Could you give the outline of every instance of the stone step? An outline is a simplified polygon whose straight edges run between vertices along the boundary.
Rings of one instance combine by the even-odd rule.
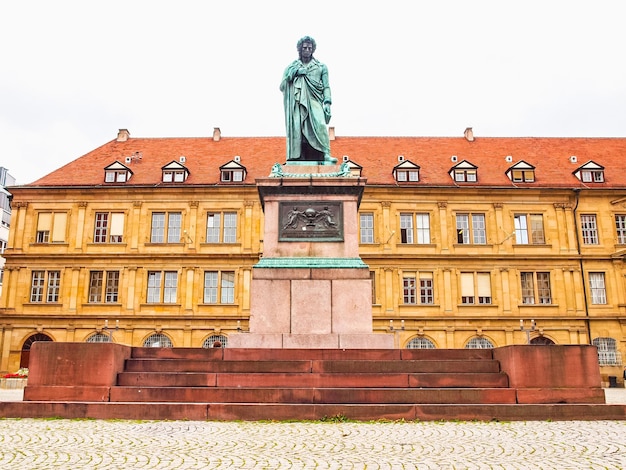
[[[255,372],[273,373],[280,372],[345,373],[423,373],[427,372],[450,373],[496,373],[500,371],[499,362],[494,360],[448,360],[444,361],[426,360],[400,360],[394,361],[384,360],[380,361],[368,360],[295,360],[291,361],[281,360],[254,361],[248,360],[214,360],[184,359],[130,359],[126,361],[125,370],[132,372],[230,372],[236,373]]]
[[[351,419],[360,421],[381,420],[419,420],[424,421],[447,420],[511,421],[547,420],[562,421],[583,420],[626,420],[626,405],[586,404],[454,404],[259,404],[223,403],[184,403],[116,402],[78,402],[56,401],[52,399],[47,401],[13,402],[0,402],[0,416],[6,418],[121,419],[140,420],[289,420]]]
[[[118,385],[128,385],[148,387],[194,386],[217,387],[246,387],[259,388],[263,387],[302,388],[352,388],[356,387],[371,388],[375,387],[394,388],[451,388],[460,387],[464,388],[477,387],[499,388],[508,386],[508,377],[501,373],[418,373],[414,374],[396,373],[345,373],[339,374],[317,373],[219,373],[135,372],[128,371],[118,374]]]
[[[441,404],[516,403],[516,394],[514,389],[500,388],[450,388],[446,389],[372,388],[253,388],[227,387],[218,388],[198,387],[156,387],[119,386],[110,388],[110,402],[173,402],[198,403],[202,402],[213,403],[296,403],[391,404],[411,404],[424,403]]]
[[[229,360],[252,360],[256,361],[275,360],[374,360],[378,361],[387,360],[478,360],[493,359],[493,351],[489,349],[371,349],[272,349],[246,348],[155,348],[133,347],[131,351],[131,358],[193,359],[204,360],[218,359]]]
[[[202,360],[170,359],[128,359],[125,365],[125,371],[134,372],[205,372],[260,373],[283,373],[296,372],[307,373],[311,372],[311,361],[240,361],[236,360],[228,361]]]

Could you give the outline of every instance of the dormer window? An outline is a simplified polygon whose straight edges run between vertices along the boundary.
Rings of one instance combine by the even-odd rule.
[[[347,163],[349,167],[351,176],[354,177],[360,177],[362,172],[362,166],[350,160],[348,156],[346,155],[344,156],[343,157],[343,163]]]
[[[398,182],[409,183],[415,182],[419,182],[419,173],[420,167],[411,161],[402,159],[400,164],[397,165],[393,170],[394,179]]]
[[[592,161],[590,161],[585,164],[574,171],[574,175],[581,181],[584,183],[602,183],[605,181],[604,176],[604,167],[601,166]]]
[[[224,165],[220,166],[220,178],[221,182],[232,183],[244,182],[247,173],[246,168],[239,163],[239,156]]]
[[[454,166],[449,172],[450,176],[452,177],[455,182],[477,182],[477,167],[464,159],[463,161]]]
[[[165,183],[181,183],[185,181],[189,175],[189,171],[185,166],[180,163],[176,161],[173,161],[163,167],[162,168],[162,181]]]
[[[133,172],[127,167],[121,163],[116,161],[112,164],[106,167],[105,168],[105,183],[124,183],[128,181],[132,176]]]
[[[520,161],[511,167],[506,171],[506,174],[512,182],[517,183],[530,183],[535,181],[535,167],[531,165],[524,161]]]
[[[595,182],[597,183],[604,182],[604,172],[601,170],[581,170],[581,180],[584,182]]]

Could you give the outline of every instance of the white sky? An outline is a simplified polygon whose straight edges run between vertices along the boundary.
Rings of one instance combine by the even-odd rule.
[[[128,128],[132,137],[162,137],[211,136],[213,127],[220,127],[223,136],[284,136],[282,96],[278,88],[284,68],[297,57],[296,41],[305,34],[317,39],[316,58],[328,65],[333,99],[333,125],[338,136],[461,136],[466,127],[473,127],[476,136],[626,137],[626,0],[425,0],[314,0],[310,1],[278,0],[165,1],[159,0],[33,0],[1,2],[0,16],[0,163],[22,184],[27,184],[115,138],[119,128]]]

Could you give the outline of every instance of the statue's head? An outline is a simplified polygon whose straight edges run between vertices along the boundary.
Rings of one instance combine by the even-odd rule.
[[[310,43],[312,46],[312,53],[314,53],[316,49],[316,43],[314,39],[309,36],[305,36],[298,40],[297,45],[297,49],[300,55],[302,47],[302,44],[306,42]]]

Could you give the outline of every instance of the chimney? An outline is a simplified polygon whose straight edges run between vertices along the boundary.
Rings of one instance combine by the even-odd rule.
[[[335,139],[335,128],[333,127],[329,127],[328,129],[329,139],[330,141],[334,141]]]
[[[125,142],[129,139],[130,135],[129,131],[126,129],[119,129],[116,140],[118,142]]]
[[[213,141],[217,142],[220,141],[221,137],[221,132],[219,127],[215,127],[213,130]]]
[[[469,127],[465,129],[464,134],[465,139],[469,142],[473,142],[474,140],[474,138],[473,131],[471,127]]]

